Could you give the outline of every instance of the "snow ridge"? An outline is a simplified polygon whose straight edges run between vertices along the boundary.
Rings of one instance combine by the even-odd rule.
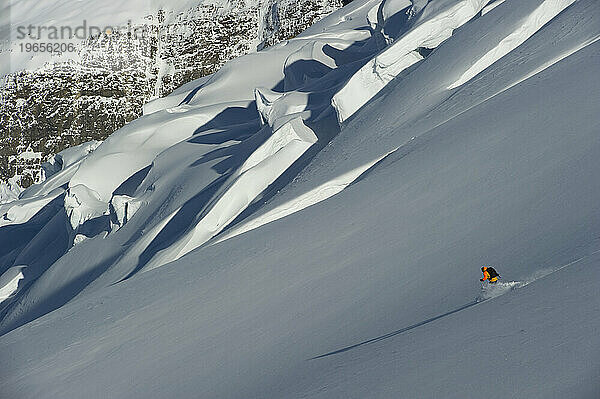
[[[461,75],[459,79],[449,86],[449,89],[453,89],[463,84],[468,81],[502,57],[517,47],[534,34],[544,25],[551,20],[563,10],[576,0],[546,0],[539,5],[532,13],[528,15],[519,28],[512,32],[502,40],[492,49],[487,52],[484,56],[480,58],[467,70]]]

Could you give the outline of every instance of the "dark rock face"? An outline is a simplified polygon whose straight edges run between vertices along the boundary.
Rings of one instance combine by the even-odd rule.
[[[21,176],[21,185],[27,186],[41,179],[38,165],[51,155],[71,146],[92,140],[103,140],[113,132],[142,114],[142,105],[148,101],[168,94],[180,85],[215,72],[228,60],[272,45],[295,36],[321,18],[342,6],[342,0],[263,0],[249,4],[244,0],[233,0],[226,8],[209,4],[202,4],[178,14],[160,11],[147,17],[144,25],[129,26],[127,30],[90,38],[79,46],[77,61],[52,65],[33,71],[20,71],[7,76],[0,90],[0,180],[4,180],[16,174]],[[20,162],[20,154],[33,152],[41,154],[40,159],[26,165]]]

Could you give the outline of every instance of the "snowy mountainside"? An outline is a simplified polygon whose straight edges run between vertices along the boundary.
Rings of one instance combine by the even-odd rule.
[[[0,40],[8,44],[0,49],[0,67],[7,69],[1,71],[0,95],[3,100],[0,106],[0,180],[18,176],[23,187],[44,180],[40,173],[40,163],[63,149],[92,140],[103,140],[111,133],[142,114],[143,106],[150,100],[164,96],[183,84],[215,72],[228,60],[269,46],[294,36],[324,16],[341,7],[341,0],[278,0],[193,1],[183,0],[174,2],[150,1],[110,2],[100,5],[88,0],[75,2],[33,1],[10,2],[0,17],[4,22],[0,27]],[[31,166],[20,159],[22,154],[30,148],[41,158]],[[42,46],[70,46],[63,53],[33,50]],[[77,36],[69,39],[70,32]]]
[[[64,151],[47,166],[48,180],[25,190],[16,200],[0,205],[0,356],[12,365],[0,375],[0,390],[16,397],[296,397],[593,398],[598,396],[600,301],[593,286],[599,271],[600,181],[599,107],[600,3],[593,0],[474,0],[396,1],[356,0],[294,38],[227,62],[221,69],[146,105],[142,116],[100,142],[92,142]],[[481,264],[495,265],[506,289],[481,291],[478,279]],[[494,374],[493,388],[480,383]]]

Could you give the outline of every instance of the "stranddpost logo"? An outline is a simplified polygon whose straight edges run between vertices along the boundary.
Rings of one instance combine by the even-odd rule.
[[[16,40],[23,40],[27,39],[38,40],[64,40],[79,39],[84,40],[93,37],[99,37],[103,34],[110,35],[114,32],[114,28],[111,26],[102,27],[91,25],[89,27],[86,20],[79,26],[74,27],[70,26],[51,26],[37,25],[19,26],[16,28],[17,32]]]
[[[55,52],[59,53],[76,51],[75,41],[79,40],[82,41],[88,40],[111,39],[114,37],[125,38],[131,40],[140,40],[161,34],[156,25],[133,25],[129,20],[126,25],[118,26],[100,26],[88,24],[87,20],[83,20],[83,23],[77,26],[34,25],[20,26],[16,28],[16,36],[17,41],[21,41],[19,47],[22,52]]]

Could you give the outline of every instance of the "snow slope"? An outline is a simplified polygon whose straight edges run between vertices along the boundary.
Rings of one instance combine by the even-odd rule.
[[[221,71],[154,104],[147,115],[121,129],[97,147],[75,152],[47,182],[24,191],[18,200],[0,205],[0,293],[0,357],[11,364],[0,373],[0,391],[16,398],[143,397],[507,398],[594,398],[600,396],[600,298],[595,294],[600,262],[600,182],[596,176],[600,166],[600,76],[600,3],[594,0],[418,1],[354,1],[290,41],[228,63]],[[508,289],[482,290],[477,280],[481,264],[495,265]],[[384,79],[372,66],[384,59],[393,65]],[[404,69],[404,58],[414,51],[420,58]]]
[[[8,182],[0,181],[0,204],[13,201],[18,199],[19,194],[23,191],[16,180],[14,178],[7,181]]]

